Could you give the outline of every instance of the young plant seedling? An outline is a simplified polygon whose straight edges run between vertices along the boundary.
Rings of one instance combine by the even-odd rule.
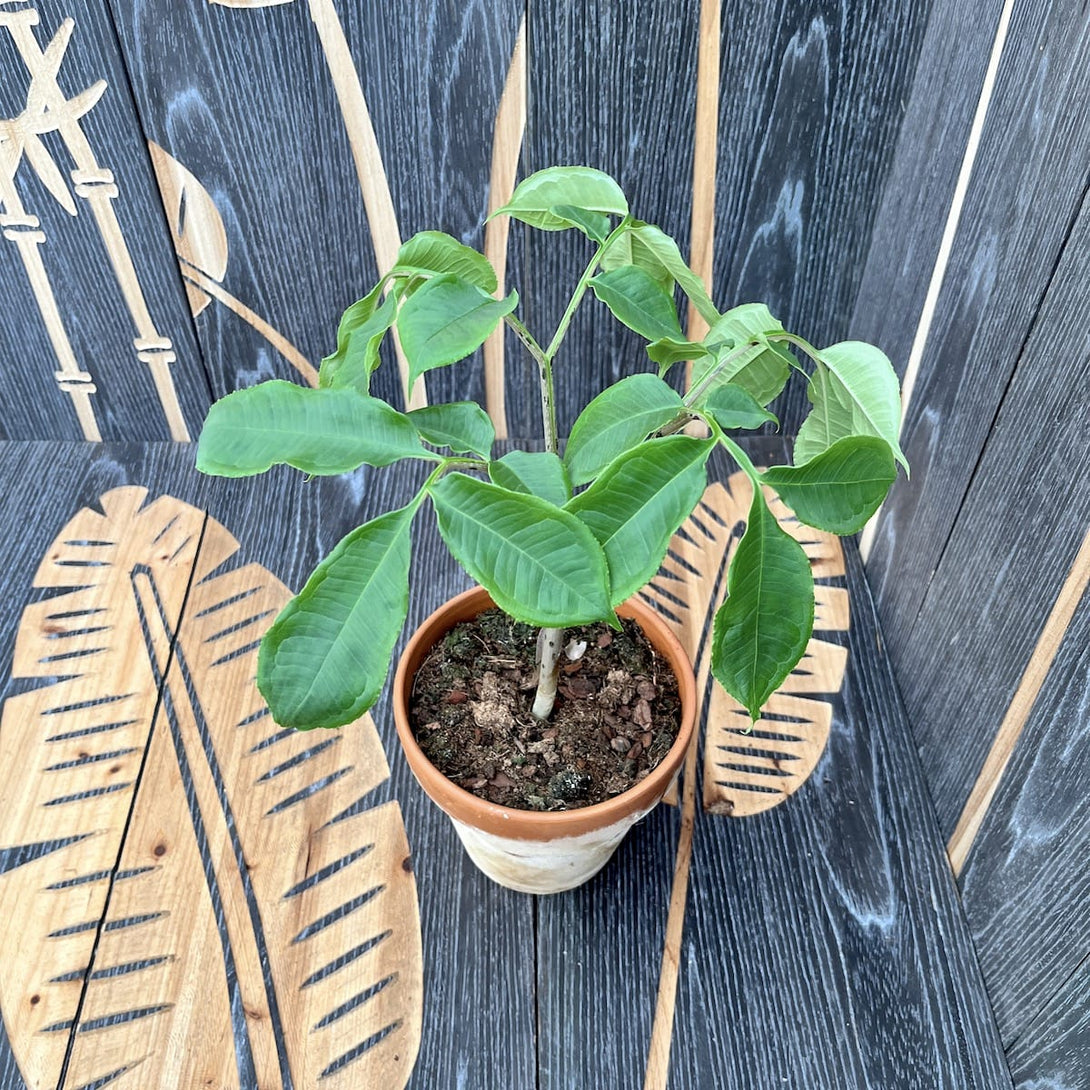
[[[540,628],[540,680],[533,713],[543,719],[552,708],[564,628],[601,620],[618,625],[614,609],[656,575],[672,537],[705,492],[707,458],[719,444],[754,483],[748,524],[729,568],[726,599],[714,618],[712,674],[755,718],[803,655],[813,627],[814,597],[810,564],[801,546],[781,528],[765,501],[764,487],[776,491],[804,524],[840,535],[860,530],[885,497],[904,458],[898,444],[900,402],[897,378],[887,358],[869,343],[843,342],[820,350],[784,328],[761,303],[744,304],[720,313],[669,235],[631,216],[625,196],[611,177],[586,167],[556,167],[528,177],[499,211],[542,231],[582,231],[594,248],[550,341],[541,343],[517,316],[518,295],[496,299],[497,276],[485,257],[441,232],[421,232],[402,245],[396,265],[341,318],[336,351],[323,361],[316,390],[274,380],[232,393],[213,405],[200,438],[196,465],[205,472],[233,477],[257,474],[280,462],[316,476],[417,458],[435,467],[411,501],[352,530],[322,562],[268,630],[259,655],[258,684],[277,723],[302,729],[340,726],[363,714],[379,696],[409,604],[410,525],[425,500],[431,503],[449,552],[508,615]],[[409,381],[471,355],[503,320],[513,329],[538,366],[545,450],[491,457],[495,431],[485,411],[474,402],[443,403],[403,414],[369,392],[384,336],[395,326],[410,367]],[[555,413],[554,364],[573,316],[588,291],[644,340],[652,369],[627,376],[597,395],[580,413],[561,457]],[[759,472],[729,433],[776,421],[767,408],[794,372],[804,375],[812,407],[795,440],[792,464]],[[688,341],[678,320],[674,289],[679,286],[711,328],[701,341]],[[683,361],[693,361],[692,385],[684,397],[664,380],[668,370]],[[682,433],[692,421],[704,421],[708,439]]]

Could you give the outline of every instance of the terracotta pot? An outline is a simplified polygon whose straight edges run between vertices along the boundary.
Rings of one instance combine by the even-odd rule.
[[[409,727],[408,704],[415,673],[434,645],[455,625],[494,606],[488,592],[479,586],[450,600],[418,627],[401,657],[395,678],[393,700],[397,730],[412,772],[429,797],[447,813],[470,857],[485,874],[507,888],[539,894],[566,891],[587,881],[604,866],[628,830],[660,801],[680,768],[693,731],[697,711],[694,674],[684,650],[658,614],[636,598],[617,608],[621,616],[634,618],[678,678],[682,717],[678,736],[664,759],[641,782],[622,794],[599,804],[558,812],[525,811],[492,804],[459,787],[440,773],[424,754]]]

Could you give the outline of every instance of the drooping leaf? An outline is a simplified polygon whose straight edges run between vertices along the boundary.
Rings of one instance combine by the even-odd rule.
[[[611,271],[625,265],[634,265],[647,272],[668,290],[676,281],[710,327],[721,317],[710,298],[703,282],[690,268],[682,257],[675,241],[657,226],[645,223],[633,223],[610,248],[603,257],[602,270]]]
[[[558,506],[562,506],[571,498],[572,490],[567,468],[557,455],[549,451],[531,452],[514,450],[489,464],[489,476],[494,483],[508,490],[524,492],[538,496]]]
[[[764,304],[742,304],[724,313],[711,327],[704,340],[713,354],[709,359],[703,360],[694,368],[693,385],[698,385],[714,370],[722,365],[740,347],[750,341],[756,342],[749,350],[731,359],[716,376],[715,385],[730,382],[743,387],[762,405],[766,405],[781,392],[788,379],[793,358],[786,349],[765,340],[766,335],[784,331],[781,323],[773,317]]]
[[[324,358],[319,371],[319,386],[324,388],[337,387],[351,387],[364,394],[369,393],[371,375],[381,362],[379,351],[381,343],[396,318],[398,301],[397,293],[391,291],[383,302],[365,318],[360,317],[368,308],[366,299],[352,305],[359,308],[355,313],[351,306],[342,317],[338,333],[338,348],[336,352]]]
[[[306,731],[318,727],[338,727],[355,719],[368,710],[380,694],[388,672],[394,646],[407,614],[411,523],[416,504],[383,515],[351,531],[317,567],[300,593],[286,606],[264,636],[258,662],[258,685],[277,724]]]
[[[659,376],[663,377],[676,363],[694,360],[711,359],[711,354],[707,346],[702,343],[672,338],[662,338],[648,344],[646,350],[650,359],[659,365]]]
[[[676,416],[684,408],[680,395],[658,377],[650,374],[636,374],[621,380],[598,395],[585,407],[573,426],[564,456],[573,484],[580,485],[590,481],[615,457],[643,439]]]
[[[542,627],[564,627],[612,618],[609,593],[609,577],[604,554],[588,528],[577,517],[535,496],[513,491],[454,472],[440,480],[431,491],[441,534],[452,554],[474,579],[488,589],[497,605],[517,620]]]
[[[566,220],[572,225],[578,228],[592,240],[601,243],[605,241],[611,230],[610,220],[603,214],[570,205],[559,205],[554,207],[549,211],[558,218]]]
[[[813,409],[800,428],[795,447],[795,459],[798,465],[808,461],[840,439],[850,435],[871,435],[880,437],[888,443],[896,459],[908,472],[908,464],[898,442],[901,408],[897,376],[888,359],[878,348],[863,342],[843,342],[821,350],[821,363],[817,364],[808,390]]]
[[[715,388],[709,395],[705,402],[705,409],[723,430],[742,429],[755,429],[767,422],[778,424],[777,417],[765,409],[745,388],[733,383],[727,383]]]
[[[607,306],[617,319],[649,341],[671,338],[679,341],[684,340],[673,299],[651,275],[637,266],[629,265],[593,277],[589,283],[597,298]]]
[[[801,466],[776,466],[763,473],[763,481],[776,490],[802,521],[819,529],[842,535],[859,532],[884,500],[896,476],[893,454],[885,440],[872,436],[847,436]]]
[[[615,181],[604,172],[581,166],[565,166],[548,168],[531,175],[516,187],[508,204],[493,212],[492,216],[507,214],[534,227],[547,230],[564,230],[574,225],[572,221],[554,213],[553,208],[568,206],[600,214],[625,216],[628,212],[628,205],[623,193]]]
[[[586,490],[570,501],[565,508],[586,523],[603,548],[609,566],[612,604],[617,606],[645,585],[658,570],[674,533],[691,512],[706,487],[705,463],[716,441],[703,441],[681,434],[649,440],[616,458]]]
[[[723,687],[757,719],[761,708],[801,659],[811,635],[814,616],[814,592],[810,564],[801,546],[781,528],[770,511],[759,489],[755,489],[746,530],[728,571],[728,597],[716,614],[713,630],[712,672]]]
[[[297,1084],[343,1090],[364,1085],[404,1086],[418,1045],[423,984],[417,902],[400,808],[394,801],[368,807],[368,795],[390,775],[378,733],[369,717],[315,745],[314,736],[276,729],[254,684],[258,637],[291,591],[261,565],[237,563],[238,541],[204,511],[167,496],[149,502],[143,487],[109,491],[60,530],[33,582],[53,596],[26,606],[12,670],[39,683],[6,702],[0,732],[0,858],[25,851],[28,862],[0,870],[0,911],[20,926],[0,929],[0,1003],[12,1051],[27,1085],[58,1085],[68,1047],[71,1070],[87,1085],[198,1086],[216,1071],[235,1084],[279,1086],[278,1049]],[[351,1040],[375,1042],[351,1064],[335,1065],[353,1045],[338,1035],[309,1030],[368,991],[373,1001],[353,1011]],[[307,941],[312,926],[356,899],[349,925],[325,928],[320,941]],[[291,1010],[298,1027],[266,1048],[276,1009]],[[246,993],[247,1018],[233,1018],[231,999]],[[220,956],[228,939],[236,961],[231,969]],[[358,957],[359,945],[369,936],[383,936]],[[255,1056],[248,1072],[239,1057]]]
[[[403,305],[396,320],[400,341],[410,365],[410,386],[422,374],[462,359],[481,346],[504,316],[514,310],[518,302],[517,293],[513,292],[503,300],[497,300],[479,287],[452,274],[444,274],[427,280]]]
[[[309,389],[278,379],[229,394],[211,407],[198,443],[197,468],[205,473],[230,477],[251,476],[265,471],[275,464],[287,464],[312,475],[334,475],[365,465],[382,466],[407,457],[431,458],[407,417],[379,399],[366,396],[351,388]]]
[[[484,255],[460,242],[448,234],[437,231],[421,231],[404,243],[399,250],[397,260],[392,272],[397,275],[425,274],[430,275],[453,274],[491,294],[497,290],[497,276],[491,264]]]
[[[488,459],[495,436],[494,426],[488,414],[475,402],[454,402],[424,407],[407,413],[408,418],[424,440],[436,446],[446,446],[456,453],[473,453]]]

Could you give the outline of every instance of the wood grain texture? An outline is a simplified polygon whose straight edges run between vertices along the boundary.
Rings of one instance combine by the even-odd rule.
[[[680,957],[679,989],[668,1086],[686,1090],[721,1085],[756,1090],[782,1085],[822,1088],[917,1086],[988,1090],[1011,1084],[891,672],[881,648],[873,610],[854,545],[845,542],[848,588],[853,604],[851,634],[829,634],[849,648],[848,683],[834,702],[828,749],[808,782],[776,808],[735,822],[697,810],[689,906]],[[646,952],[661,945],[668,898],[660,869],[669,868],[678,816],[660,807],[633,835],[623,851],[638,848],[658,863],[634,876],[621,870],[623,856],[583,891],[539,903],[541,1086],[641,1085],[657,986]],[[780,461],[786,453],[780,439],[750,444],[751,456]],[[638,897],[631,912],[609,880],[614,873],[625,897]]]
[[[727,4],[723,11],[723,60],[720,105],[716,259],[713,297],[722,305],[765,300],[776,317],[818,346],[846,338],[884,185],[892,166],[900,128],[932,3],[778,1],[769,5]],[[795,434],[809,407],[803,383],[795,382],[774,406],[785,434]]]
[[[103,5],[82,0],[45,0],[5,7],[0,20],[0,118],[0,200],[1,206],[0,275],[7,289],[0,329],[0,359],[6,361],[0,391],[0,433],[12,439],[93,437],[152,440],[196,434],[210,397],[128,83],[112,24]]]
[[[595,0],[543,0],[530,6],[528,21],[529,101],[524,157],[525,173],[556,164],[585,164],[607,171],[618,180],[636,217],[658,224],[678,241],[683,256],[689,253],[699,5],[678,0],[622,8]],[[638,337],[620,325],[601,304],[588,297],[578,311],[556,362],[559,434],[567,435],[580,408],[604,387],[633,371],[653,369]],[[571,293],[594,249],[579,232],[538,232],[516,225],[511,235],[523,241],[523,271],[519,285],[525,323],[542,344],[551,338]],[[539,436],[541,431],[536,371],[527,353],[509,357],[509,431],[512,436]]]
[[[972,849],[961,879],[962,897],[1001,1034],[1010,1048],[1047,1009],[1054,1024],[1058,1018],[1054,998],[1085,965],[1090,948],[1085,926],[1090,909],[1090,695],[1090,597],[1086,595],[1076,613]],[[1083,1071],[1090,1077],[1090,1055]]]
[[[1011,378],[1025,363],[1030,340],[1041,337],[1042,305],[1079,212],[1089,177],[1090,135],[1078,119],[1090,108],[1090,83],[1085,58],[1090,52],[1090,19],[1077,3],[1016,5],[988,118],[928,346],[905,421],[901,443],[913,468],[912,481],[898,480],[891,493],[867,563],[914,725],[922,720],[913,691],[934,681],[912,676],[903,657],[934,572],[948,544]],[[1041,421],[1041,442],[1059,419],[1044,412],[1026,418]],[[940,818],[947,833],[952,827],[946,803],[940,802]],[[975,774],[952,768],[950,772],[965,778],[965,792]],[[903,230],[919,218],[907,212]],[[876,289],[887,299],[894,294],[889,287]]]
[[[1009,1050],[1008,1055],[1017,1090],[1079,1090],[1090,1081],[1090,964],[1084,963],[1076,974],[1066,981],[1061,990]]]
[[[303,0],[274,6],[230,8],[194,0],[163,6],[142,0],[110,0],[147,136],[186,167],[211,195],[225,226],[230,256],[222,288],[271,327],[313,365],[334,348],[336,328],[342,310],[366,292],[378,277],[375,254],[351,147],[319,36]],[[402,238],[424,228],[439,228],[479,248],[487,204],[491,134],[521,11],[515,4],[429,8],[422,26],[416,10],[336,2],[334,7],[365,97]],[[219,303],[205,308],[195,322],[216,395],[270,377],[293,377],[294,367],[248,322]],[[430,401],[484,396],[479,357],[429,377]],[[392,350],[375,378],[375,392],[397,406],[403,404]]]
[[[1066,246],[987,441],[955,525],[920,600],[915,625],[890,637],[904,695],[945,837],[952,832],[1056,598],[1090,525],[1090,458],[1080,437],[1090,396],[1090,337],[1080,319],[1085,293],[1085,264],[1090,251],[1090,201],[1086,203]],[[901,581],[919,577],[919,558],[904,556]]]

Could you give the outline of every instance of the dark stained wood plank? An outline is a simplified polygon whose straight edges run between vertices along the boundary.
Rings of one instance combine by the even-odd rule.
[[[584,164],[606,171],[618,180],[636,217],[661,225],[688,255],[692,188],[691,180],[699,5],[680,0],[621,8],[591,0],[547,0],[530,5],[528,22],[529,102],[525,142],[524,174],[553,165]],[[572,325],[557,362],[559,433],[567,434],[580,408],[601,389],[627,374],[653,369],[638,337],[617,323],[603,306],[588,295]],[[526,323],[542,344],[551,339],[567,300],[594,249],[579,232],[537,232],[514,224],[511,234],[524,249],[524,266],[518,282]],[[534,365],[525,352],[509,358],[509,412],[512,436],[541,436],[541,420]]]
[[[901,552],[896,585],[930,577],[912,610],[919,613],[910,631],[904,626],[887,636],[943,833],[948,837],[956,824],[1044,624],[1082,542],[1090,517],[1090,458],[1081,439],[1090,392],[1090,336],[1080,318],[1085,298],[1085,264],[1090,251],[1090,201],[1086,201],[1067,243],[998,414],[941,558],[933,542],[921,540],[915,523],[897,549],[918,548],[927,554]],[[957,447],[938,441],[934,465],[922,457],[912,476],[949,478],[957,462]],[[940,502],[929,480],[919,493],[929,515]],[[974,416],[967,404],[956,411],[958,421]],[[908,514],[898,505],[892,517],[899,524]],[[919,521],[929,520],[920,508]]]
[[[1090,954],[1084,923],[1090,910],[1090,722],[1090,595],[1086,595],[1069,629],[979,833],[960,880],[963,903],[1002,1037],[1009,1048],[1047,1008],[1054,1024],[1061,1014],[1054,998]]]
[[[0,16],[0,118],[15,119],[27,108],[33,71],[37,102],[50,95],[55,74],[60,97],[43,120],[34,121],[44,135],[15,162],[13,178],[0,169],[0,280],[6,286],[0,320],[0,360],[6,361],[0,389],[0,435],[15,439],[80,438],[97,433],[107,439],[157,440],[197,435],[210,395],[117,40],[104,5],[86,0],[42,0],[4,9]],[[42,55],[52,40],[61,48],[70,18],[75,26],[54,70]],[[104,79],[98,102],[80,96]],[[68,394],[67,384],[84,393]]]
[[[1002,3],[998,0],[969,7],[954,0],[934,0],[893,158],[874,225],[849,328],[850,336],[880,345],[903,377],[929,285],[998,26]],[[875,561],[868,561],[868,577],[873,579]],[[934,357],[928,357],[929,368],[938,365]]]
[[[1049,5],[1016,4],[980,149],[924,358],[905,422],[903,445],[913,469],[912,479],[895,484],[867,563],[913,725],[924,726],[925,713],[918,695],[935,680],[915,673],[905,651],[917,639],[913,627],[964,504],[990,431],[1016,368],[1024,368],[1028,341],[1042,337],[1042,303],[1062,256],[1089,182],[1090,135],[1080,120],[1090,106],[1090,77],[1085,60],[1090,51],[1090,21],[1085,10],[1074,2]],[[1064,414],[1034,411],[1024,421],[1039,421],[1042,432],[1056,429]],[[946,772],[959,791],[967,792],[972,778],[957,761]],[[940,800],[950,787],[938,787],[940,820],[947,831],[955,805]],[[1064,340],[1057,338],[1046,350],[1054,353]],[[1068,359],[1066,346],[1057,358]]]
[[[882,646],[858,555],[847,541],[851,634],[822,634],[851,648],[847,683],[834,702],[829,746],[811,777],[786,802],[753,817],[734,819],[698,812],[668,1085],[686,1090],[719,1085],[759,1088],[782,1085],[832,1088],[913,1085],[988,1090],[1011,1083],[903,711]],[[620,857],[584,890],[540,901],[538,941],[541,1086],[642,1085],[651,1033],[679,814],[662,807],[628,837]],[[752,442],[752,454],[769,464],[786,456],[782,440]]]
[[[727,3],[722,13],[723,63],[720,104],[714,297],[721,307],[760,299],[790,328],[820,346],[854,335],[850,322],[886,179],[889,175],[932,3],[781,1],[772,4]],[[808,409],[804,383],[792,383],[775,408],[785,434],[795,434]]]
[[[1011,1047],[1008,1055],[1017,1090],[1075,1090],[1090,1083],[1090,964],[1084,963],[1076,974],[1064,983],[1064,987]]]
[[[314,367],[333,347],[341,310],[367,291],[377,278],[373,236],[400,227],[402,239],[423,228],[441,229],[479,247],[487,205],[492,129],[521,10],[514,3],[445,5],[429,10],[423,26],[418,11],[337,2],[333,8],[348,43],[374,127],[385,174],[398,223],[368,223],[333,77],[307,1],[234,9],[198,0],[163,6],[141,0],[111,0],[146,134],[199,181],[221,221],[225,240],[210,288],[216,297],[195,320],[216,394],[272,376],[300,379],[299,370],[239,308],[248,308]],[[433,401],[479,395],[483,388],[479,358],[427,378]],[[374,381],[376,392],[400,407],[402,400],[392,350]]]

